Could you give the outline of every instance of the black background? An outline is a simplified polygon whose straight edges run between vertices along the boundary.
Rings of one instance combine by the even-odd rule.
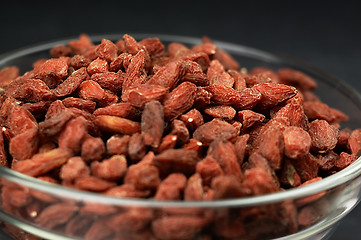
[[[81,33],[96,34],[121,33],[159,33],[199,37],[206,35],[214,39],[252,46],[285,54],[304,60],[337,77],[361,92],[361,16],[357,1],[225,1],[136,1],[108,1],[86,1],[82,2],[72,1],[29,1],[25,2],[9,1],[0,4],[0,54],[22,47],[43,42],[77,36]],[[343,220],[331,240],[342,239],[349,240],[360,239],[361,230],[358,226],[361,221],[361,205]]]

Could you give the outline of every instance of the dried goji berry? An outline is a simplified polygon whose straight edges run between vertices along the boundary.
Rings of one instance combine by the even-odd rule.
[[[255,168],[249,169],[245,171],[244,182],[243,181],[244,186],[251,190],[252,195],[261,195],[274,192],[278,190],[279,189],[275,188],[273,179],[267,172],[267,171],[262,168],[256,167],[258,168]]]
[[[138,198],[144,198],[148,197],[151,193],[151,191],[149,190],[142,190],[136,189],[134,185],[132,184],[122,184],[124,185],[116,186],[111,188],[105,192],[105,195],[109,196],[118,197]]]
[[[128,103],[118,103],[102,108],[97,108],[92,114],[97,116],[100,115],[107,115],[121,117],[130,119],[134,119],[137,114],[138,116],[137,109],[130,104]]]
[[[217,47],[216,50],[215,55],[214,53],[214,58],[220,61],[220,63],[224,66],[226,70],[232,69],[234,70],[238,70],[239,68],[239,64],[233,59],[231,55],[230,55],[225,51]]]
[[[335,120],[335,116],[332,114],[331,109],[329,106],[321,102],[305,102],[304,105],[304,109],[305,113],[310,120],[319,119],[325,120],[330,123],[334,121]]]
[[[51,117],[39,123],[39,129],[41,133],[46,135],[47,136],[54,136],[60,133],[67,122],[75,116],[71,111],[68,110],[64,110],[60,112],[55,114]]]
[[[311,139],[310,135],[306,131],[299,127],[295,127],[291,126],[292,127],[288,127],[283,131],[284,147],[284,152],[287,157],[293,158],[297,158],[302,156],[308,153],[310,149],[311,145]]]
[[[239,120],[242,124],[243,129],[245,129],[251,127],[253,124],[261,122],[265,119],[265,116],[262,114],[255,112],[251,110],[243,110],[238,112],[238,116]]]
[[[300,177],[303,182],[317,177],[318,175],[319,168],[318,167],[317,158],[310,153],[307,153],[307,154],[297,159],[294,159],[291,161]]]
[[[139,232],[148,226],[148,225],[154,217],[153,210],[154,209],[142,207],[128,207],[126,211],[119,214],[113,215],[107,222],[108,226],[114,230],[114,231],[118,232],[123,236],[125,235]],[[143,239],[148,239],[147,237]]]
[[[105,95],[105,91],[104,90],[97,82],[91,80],[87,80],[83,82],[82,82],[79,87],[79,96],[84,99],[86,100],[95,101],[99,101],[103,99]]]
[[[229,70],[228,73],[232,76],[234,80],[234,84],[233,88],[238,91],[239,91],[247,87],[246,82],[244,76],[246,74],[243,74],[235,70]]]
[[[218,106],[210,106],[203,109],[203,111],[207,114],[216,118],[219,118],[227,120],[231,120],[235,117],[236,113],[236,111],[233,107],[229,106],[222,105]]]
[[[61,167],[59,177],[63,180],[70,182],[72,182],[77,178],[90,175],[90,170],[88,166],[86,164],[81,157],[70,157],[67,162]]]
[[[87,162],[98,161],[102,159],[104,154],[105,154],[105,146],[103,140],[100,138],[96,138],[89,135],[90,136],[86,136],[84,141],[81,146],[81,156],[83,160]]]
[[[8,118],[8,122],[10,129],[14,135],[17,135],[26,131],[33,128],[37,128],[37,124],[36,120],[32,114],[29,111],[22,107],[16,104],[14,104],[9,111]]]
[[[117,72],[125,69],[129,66],[130,61],[132,57],[132,55],[127,53],[122,52],[116,59],[114,59],[109,65],[109,70],[113,72]]]
[[[60,58],[58,57],[64,56],[71,57],[73,53],[72,49],[70,47],[63,45],[58,45],[54,47],[50,50],[50,55],[54,58]]]
[[[25,103],[21,106],[24,108],[30,112],[31,112],[34,117],[38,120],[43,118],[44,114],[46,113],[48,109],[51,104],[51,101],[38,101],[40,102],[32,103]]]
[[[233,176],[221,175],[220,176],[216,176],[212,181],[211,186],[215,193],[214,199],[226,199],[237,198],[242,197],[248,195],[248,189],[244,188],[239,180],[235,177]]]
[[[42,64],[34,68],[33,72],[35,75],[43,77],[47,75],[54,75],[60,79],[63,79],[68,76],[68,65],[64,58],[54,58],[47,60]]]
[[[234,176],[237,180],[241,182],[242,180],[242,172],[238,163],[238,162],[234,146],[231,142],[227,141],[220,140],[216,139],[218,140],[213,141],[209,147],[207,155],[211,156],[214,159],[218,162],[222,169],[225,174],[229,176]]]
[[[102,87],[110,90],[114,92],[118,92],[121,90],[123,82],[123,75],[120,73],[110,72],[106,72],[104,73],[96,73],[91,76],[91,80],[95,81],[96,82]]]
[[[246,170],[250,169],[257,168],[263,169],[268,176],[268,178],[272,180],[273,185],[272,187],[278,191],[280,184],[277,176],[275,171],[274,171],[266,158],[265,158],[260,154],[256,152],[254,152],[249,156],[247,164],[247,168]]]
[[[336,146],[337,142],[338,134],[338,129],[336,129],[330,125],[329,125],[327,121],[323,120],[314,120],[309,124],[309,128],[308,132],[311,138],[312,146],[311,148],[316,151],[320,152],[324,152],[332,149]]]
[[[361,129],[357,129],[353,131],[352,131],[347,141],[347,146],[351,151],[351,153],[355,155],[359,155],[361,152]]]
[[[193,134],[193,138],[202,142],[203,144],[208,145],[214,140],[218,138],[220,138],[228,140],[233,138],[236,137],[237,133],[237,129],[235,127],[228,123],[222,120],[216,118],[216,119],[213,120],[202,125],[195,130]]]
[[[124,34],[123,37],[124,42],[125,46],[125,50],[129,53],[133,55],[136,55],[141,49],[141,48],[135,39],[131,36],[127,34]]]
[[[147,84],[158,85],[162,86],[169,89],[173,89],[177,84],[180,79],[184,76],[186,72],[185,69],[185,61],[178,61],[174,62],[171,62],[166,65],[161,69],[154,74]]]
[[[348,166],[358,159],[358,156],[353,154],[349,154],[341,151],[339,159],[336,160],[335,167],[338,169],[342,169]]]
[[[143,158],[145,156],[146,152],[146,145],[145,145],[143,136],[139,133],[135,133],[130,137],[128,145],[128,153],[129,157],[133,162],[137,162]]]
[[[178,173],[173,173],[169,175],[168,176],[168,177],[163,180],[160,184],[155,195],[155,199],[160,200],[180,200],[181,198],[181,194],[184,190],[186,185],[187,178],[182,174]]]
[[[194,216],[167,216],[154,220],[152,223],[152,229],[156,237],[160,239],[193,239],[202,229],[205,225],[205,222],[203,218]]]
[[[76,215],[66,223],[65,230],[65,232],[67,235],[75,237],[76,236],[81,236],[85,234],[88,229],[88,227],[92,224],[93,220],[92,218],[86,217],[80,215]]]
[[[188,81],[193,83],[198,86],[204,86],[209,85],[209,81],[206,74],[203,73],[203,70],[201,66],[196,62],[188,60],[183,64],[185,64],[186,72],[182,79],[182,81]]]
[[[251,87],[257,84],[262,83],[268,83],[272,82],[272,78],[270,78],[269,74],[268,74],[264,72],[260,72],[260,73],[253,74],[255,73],[249,74],[244,78],[246,83],[248,87]]]
[[[72,152],[67,149],[61,148],[56,148],[56,149],[40,154],[36,154],[30,159],[16,162],[12,167],[15,170],[22,173],[32,176],[37,176],[45,174],[51,170],[61,166],[72,156]]]
[[[317,155],[318,159],[317,161],[320,169],[321,170],[327,171],[330,170],[334,167],[336,162],[339,158],[340,156],[333,151],[332,150],[322,154]]]
[[[265,131],[258,137],[259,139],[258,152],[268,160],[271,166],[274,170],[278,170],[281,168],[282,164],[283,157],[284,151],[284,143],[283,139],[282,132],[281,130],[275,127],[270,127]]]
[[[262,97],[261,93],[255,88],[245,88],[237,92],[238,94],[238,101],[234,102],[231,104],[234,108],[238,110],[241,109],[251,109],[258,104]]]
[[[296,187],[300,185],[301,185],[301,179],[294,166],[290,160],[289,159],[285,159],[280,178],[280,183],[285,187]]]
[[[11,97],[21,101],[28,102],[32,102],[37,103],[35,102],[43,101],[54,100],[54,96],[50,89],[49,88],[42,80],[36,79],[31,79],[23,80],[19,79],[19,80],[12,81],[7,87],[6,95],[7,97]]]
[[[154,163],[154,165],[158,167],[160,170],[161,174],[175,172],[180,172],[185,173],[185,174],[194,172],[195,168],[196,165],[199,160],[198,153],[194,151],[190,150],[180,149],[168,149],[155,156]]]
[[[168,51],[167,51],[171,58],[176,58],[184,55],[190,52],[191,52],[189,48],[187,48],[184,44],[176,42],[171,42],[173,43],[168,44]]]
[[[57,227],[55,226],[61,225],[67,222],[78,210],[78,206],[72,204],[66,203],[56,203],[58,204],[53,204],[49,206],[44,209],[43,210],[35,220],[36,224],[37,224],[45,228],[51,229]]]
[[[172,149],[175,148],[178,138],[176,135],[168,134],[162,138],[161,142],[158,148],[157,148],[154,150],[158,153],[160,153],[168,149]]]
[[[91,40],[87,34],[80,34],[79,39],[75,40],[72,40],[68,42],[68,44],[73,50],[76,54],[81,54],[87,49],[92,46],[93,46],[93,44]]]
[[[100,44],[98,45],[96,49],[96,53],[99,58],[104,59],[108,62],[112,62],[118,55],[118,47],[111,41],[106,39],[102,39]]]
[[[283,84],[293,85],[303,90],[311,90],[316,88],[317,87],[317,83],[310,77],[304,73],[296,70],[288,69],[280,69],[278,72],[278,76],[280,80],[280,82],[285,83]]]
[[[84,177],[79,177],[75,179],[75,183],[74,186],[79,189],[84,190],[95,192],[103,192],[115,186],[117,184],[114,182],[112,182],[104,180],[94,176],[82,176]]]
[[[125,174],[127,171],[127,162],[125,157],[121,155],[115,155],[110,158],[104,160],[100,162],[96,161],[92,162],[91,167],[91,171],[92,175],[106,180],[112,181],[121,179]]]
[[[270,83],[260,83],[254,86],[254,87],[257,91],[261,93],[261,99],[258,103],[258,106],[262,108],[269,108],[275,106],[280,103],[296,95],[297,91],[294,87],[282,84]]]
[[[194,84],[187,82],[183,82],[177,87],[175,89],[165,96],[165,98],[163,102],[164,110],[164,118],[167,120],[172,120],[185,112],[190,109],[193,105],[196,93],[196,87]]]
[[[72,119],[66,123],[66,125],[64,129],[60,134],[58,142],[59,142],[59,147],[62,148],[66,148],[71,149],[74,153],[78,153],[81,149],[81,145],[84,139],[87,132],[87,123],[85,119],[81,116],[76,118]]]
[[[127,88],[135,84],[134,82],[136,78],[138,78],[143,74],[145,65],[145,57],[146,53],[143,49],[141,51],[140,49],[132,59],[125,73],[122,87],[123,89],[123,94],[127,89]]]
[[[172,130],[171,130],[170,134],[177,136],[178,143],[181,145],[188,143],[190,136],[189,132],[184,122],[176,119],[172,121],[171,126]]]
[[[9,149],[9,151],[12,156],[13,157],[18,160],[22,160],[31,158],[37,151],[38,150],[39,142],[40,141],[38,128],[32,128],[30,129],[17,135],[10,140]]]
[[[224,173],[221,167],[217,161],[210,156],[207,156],[202,160],[197,163],[196,167],[196,171],[202,178],[202,184],[210,186],[211,184],[213,179],[218,176],[223,175]]]
[[[191,110],[184,114],[180,116],[180,120],[182,120],[190,130],[194,130],[200,126],[204,124],[204,122],[203,115],[196,109],[191,109]]]
[[[127,134],[132,134],[140,131],[141,130],[141,126],[139,122],[135,122],[124,118],[114,116],[106,115],[100,115],[95,117],[95,124],[102,130],[114,133]]]
[[[107,61],[99,58],[97,58],[91,62],[87,67],[86,69],[90,76],[96,73],[102,73],[107,72],[109,71],[109,67]]]
[[[108,139],[106,143],[107,154],[112,155],[127,155],[128,153],[128,146],[130,137],[129,135],[117,136],[119,135],[114,135]]]
[[[244,134],[242,135],[237,137],[235,142],[234,145],[237,158],[239,164],[240,166],[243,162],[246,156],[247,144],[249,138],[249,134]]]
[[[0,69],[0,86],[3,87],[8,85],[19,76],[19,72],[20,72],[18,67],[14,66],[10,66]]]
[[[62,100],[62,104],[67,108],[76,108],[87,111],[91,113],[95,110],[96,104],[96,102],[89,100],[82,99],[80,98],[69,97]]]
[[[124,183],[126,184],[130,184],[134,185],[136,189],[143,190],[152,190],[157,189],[157,188],[161,182],[161,181],[157,167],[150,165],[141,165],[135,164],[131,166],[130,166],[124,178]]]
[[[141,126],[142,133],[144,138],[144,141],[145,145],[149,145],[156,148],[160,144],[164,129],[164,116],[163,107],[159,101],[151,101],[146,104],[142,113]]]
[[[61,97],[66,96],[72,93],[79,87],[82,82],[86,80],[89,76],[86,70],[87,69],[83,67],[78,70],[74,72],[62,83],[57,86],[53,91],[54,95],[58,97]]]
[[[110,106],[114,104],[118,103],[119,99],[117,95],[113,92],[107,89],[104,89],[104,96],[101,100],[100,98],[97,103],[99,107],[105,107]]]
[[[211,61],[210,65],[207,70],[207,77],[209,80],[209,85],[214,85],[216,84],[232,88],[234,84],[234,80],[225,70],[222,64],[217,60],[212,60],[214,61]]]
[[[87,68],[91,62],[91,60],[81,55],[77,55],[73,56],[70,60],[70,66],[72,66],[75,70],[79,69],[83,67]]]
[[[145,46],[150,56],[152,57],[160,55],[164,54],[163,53],[165,48],[162,42],[157,38],[147,38],[140,41],[139,40],[139,44]]]
[[[154,100],[158,100],[158,101],[162,100],[168,91],[168,89],[158,85],[143,84],[139,85],[136,85],[128,87],[127,91],[122,95],[122,101],[127,102],[136,107],[143,108],[146,103],[151,101]]]
[[[307,116],[304,111],[303,104],[299,101],[294,101],[289,103],[277,111],[273,118],[282,117],[286,117],[289,121],[291,126],[294,126],[303,128],[304,130],[308,130],[308,120]]]
[[[211,99],[214,102],[221,105],[231,105],[238,104],[241,100],[240,95],[232,88],[220,85],[212,85],[210,86],[204,87],[204,89],[212,94]]]
[[[197,87],[196,94],[194,101],[194,106],[198,109],[202,109],[211,103],[211,100],[212,94],[204,89],[205,88]]]
[[[215,54],[216,50],[216,45],[214,43],[210,42],[203,42],[202,44],[196,45],[192,47],[192,51],[197,52],[203,52],[209,55],[211,55]]]

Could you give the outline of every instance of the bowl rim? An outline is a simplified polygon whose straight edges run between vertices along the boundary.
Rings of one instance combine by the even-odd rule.
[[[206,208],[237,207],[246,207],[274,203],[280,202],[291,199],[297,199],[330,190],[335,187],[346,183],[357,177],[361,174],[361,156],[356,161],[344,169],[332,175],[312,183],[283,191],[257,196],[244,197],[235,199],[218,200],[208,201],[186,201],[182,200],[174,201],[163,201],[151,199],[124,198],[108,196],[96,193],[69,188],[59,184],[48,183],[20,173],[0,165],[0,176],[6,179],[33,189],[64,198],[82,201],[93,202],[105,204],[134,206],[145,207],[166,207],[189,208],[199,207]],[[221,41],[214,40],[215,44],[222,49],[242,54],[245,56],[261,57],[263,61],[282,62],[286,62],[292,65],[308,70],[332,83],[342,86],[342,90],[351,94],[350,100],[361,102],[361,95],[356,91],[345,83],[331,75],[312,65],[299,59],[278,53],[248,46]],[[65,44],[69,41],[79,39],[76,37],[71,37],[32,45],[12,51],[0,55],[0,66],[6,67],[6,62],[26,55],[50,49],[56,45]],[[158,38],[162,41],[175,42],[175,41],[192,45],[201,43],[201,39],[196,37],[149,33],[128,33],[136,39],[140,39],[152,37]],[[114,41],[122,38],[123,34],[102,34],[98,35],[88,35],[93,42],[99,42],[104,38]]]

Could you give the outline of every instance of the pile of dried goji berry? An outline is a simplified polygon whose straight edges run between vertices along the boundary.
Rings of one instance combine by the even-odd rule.
[[[318,86],[313,79],[301,72],[290,69],[273,70],[261,67],[247,71],[208,38],[204,38],[202,43],[190,48],[180,43],[171,43],[166,48],[158,38],[148,38],[138,42],[128,34],[116,43],[104,38],[99,45],[94,45],[87,35],[81,35],[79,39],[51,49],[52,58],[39,60],[34,63],[34,69],[20,76],[18,68],[13,65],[0,70],[0,84],[2,88],[0,116],[2,129],[0,136],[0,164],[14,170],[49,182],[61,184],[68,187],[100,193],[111,196],[137,198],[153,198],[159,200],[215,200],[267,194],[313,182],[344,168],[357,159],[361,151],[361,130],[340,129],[339,123],[348,119],[346,115],[322,102],[311,91]],[[162,222],[153,224],[154,231],[164,231]],[[47,217],[40,214],[37,223],[47,222]]]

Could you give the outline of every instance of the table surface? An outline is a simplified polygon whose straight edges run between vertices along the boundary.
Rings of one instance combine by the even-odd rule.
[[[0,7],[0,54],[22,47],[42,42],[77,36],[81,33],[96,34],[121,33],[156,33],[180,35],[199,37],[206,35],[214,39],[236,43],[278,52],[304,60],[341,79],[361,93],[361,15],[358,8],[335,1],[327,1],[327,5],[313,1],[224,1],[216,3],[209,1],[147,1],[143,2],[135,1],[86,1],[86,3],[65,0],[61,1],[28,1],[21,3],[17,1],[7,1]],[[359,206],[342,221],[330,240],[342,239],[347,240],[360,239],[361,206]]]

